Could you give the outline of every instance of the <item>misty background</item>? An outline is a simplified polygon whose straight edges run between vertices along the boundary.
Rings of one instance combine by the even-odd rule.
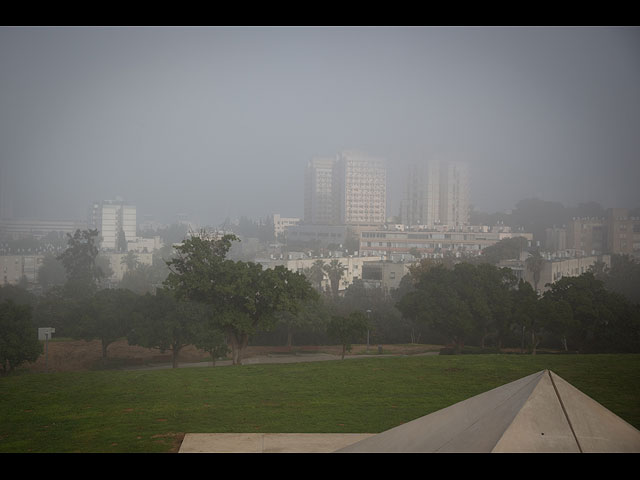
[[[314,156],[334,156],[344,149],[356,149],[388,160],[388,216],[398,214],[407,164],[441,153],[470,163],[471,203],[477,211],[493,212],[511,209],[521,199],[535,197],[571,206],[592,200],[606,207],[640,207],[640,29],[631,27],[0,27],[0,185],[11,198],[13,217],[52,219],[85,219],[90,202],[121,197],[137,207],[139,218],[150,215],[169,224],[181,213],[202,224],[218,224],[228,217],[303,216],[304,168]]]

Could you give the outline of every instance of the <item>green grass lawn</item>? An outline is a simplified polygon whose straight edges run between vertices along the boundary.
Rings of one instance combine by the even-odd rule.
[[[309,363],[187,368],[146,371],[98,371],[73,373],[25,374],[0,378],[0,452],[175,452],[183,433],[265,432],[352,433],[377,433],[543,369],[550,369],[636,427],[640,429],[640,355],[462,355],[371,358]]]

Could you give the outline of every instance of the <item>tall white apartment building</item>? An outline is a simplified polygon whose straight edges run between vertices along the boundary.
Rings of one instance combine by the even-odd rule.
[[[461,162],[449,162],[440,165],[440,173],[441,177],[440,186],[440,222],[452,227],[461,225],[465,225],[469,223],[470,196],[469,193],[469,173],[468,164]]]
[[[137,229],[136,218],[136,207],[132,205],[128,205],[121,199],[94,202],[89,213],[89,226],[99,230],[102,239],[101,244],[101,249],[112,251],[126,251],[127,247],[127,242],[132,242],[136,240]]]
[[[405,194],[402,202],[401,211],[401,220],[403,224],[410,226],[422,225],[431,227],[440,223],[440,174],[439,163],[435,161],[412,164],[409,168],[405,189]]]
[[[338,207],[338,217],[341,224],[355,225],[374,224],[384,224],[386,220],[386,206],[387,180],[386,163],[384,159],[372,157],[364,153],[355,151],[345,151],[338,155],[334,171],[334,183],[335,197]]]
[[[308,162],[305,174],[304,222],[310,224],[332,224],[337,223],[336,214],[336,205],[334,201],[333,180],[333,174],[335,162],[335,158],[315,158]]]

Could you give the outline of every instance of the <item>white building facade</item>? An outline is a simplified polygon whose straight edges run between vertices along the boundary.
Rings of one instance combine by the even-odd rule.
[[[101,249],[109,251],[115,251],[118,249],[126,250],[127,242],[135,242],[137,233],[136,212],[136,207],[132,205],[128,205],[121,199],[110,201],[94,202],[90,210],[89,217],[89,222],[90,228],[98,229],[102,238],[101,245]],[[124,242],[120,245],[120,238],[124,234]]]
[[[339,210],[339,219],[341,224],[352,225],[365,225],[384,224],[386,220],[387,178],[386,163],[384,159],[373,157],[361,152],[353,151],[345,151],[338,156],[334,173],[334,183]]]
[[[336,212],[336,205],[334,199],[334,192],[333,187],[335,159],[331,158],[315,158],[308,162],[305,173],[304,221],[306,224],[332,224],[337,223]]]

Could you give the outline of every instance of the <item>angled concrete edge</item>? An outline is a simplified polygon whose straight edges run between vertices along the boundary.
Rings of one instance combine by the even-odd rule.
[[[515,452],[542,453],[615,452],[640,452],[640,432],[632,426],[550,371],[544,370],[481,394],[338,450],[339,453],[410,452],[434,453],[439,452]]]
[[[338,434],[326,433],[320,434],[298,433],[221,433],[215,434],[201,433],[186,434],[178,453],[330,453],[345,446],[369,437],[375,434]]]

